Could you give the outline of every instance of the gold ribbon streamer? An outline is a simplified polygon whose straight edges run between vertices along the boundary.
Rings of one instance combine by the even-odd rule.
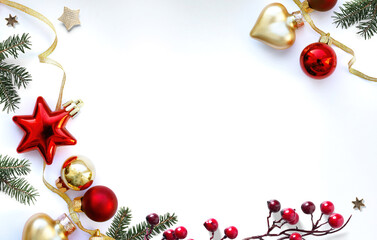
[[[97,237],[94,239],[103,240],[116,240],[112,238],[100,233],[99,229],[93,230],[89,230],[83,227],[78,215],[74,210],[73,202],[68,196],[68,195],[62,192],[55,188],[50,184],[47,181],[44,176],[45,174],[46,164],[44,161],[43,167],[43,171],[42,178],[43,182],[48,189],[57,194],[67,203],[69,209],[69,213],[73,222],[83,231],[90,234],[92,236]]]
[[[314,30],[322,36],[324,37],[328,37],[330,42],[330,45],[333,44],[342,50],[352,55],[352,59],[348,62],[348,68],[350,73],[362,78],[370,81],[377,82],[377,78],[372,77],[365,74],[357,70],[352,67],[356,60],[355,54],[353,50],[340,42],[331,37],[323,31],[317,27],[315,25],[309,14],[312,10],[311,8],[310,10],[307,0],[306,0],[302,2],[299,0],[293,0],[300,9],[304,17],[307,22],[312,28]]]
[[[45,16],[38,12],[30,8],[18,3],[6,0],[0,0],[0,4],[1,3],[19,10],[24,12],[40,20],[46,24],[54,31],[55,37],[54,41],[48,49],[42,53],[38,55],[40,63],[48,63],[60,68],[63,72],[63,76],[59,93],[58,102],[57,100],[56,110],[60,109],[62,104],[62,100],[65,82],[66,82],[66,74],[64,69],[61,64],[54,60],[48,57],[55,49],[57,45],[58,40],[56,31],[54,26],[53,25]]]

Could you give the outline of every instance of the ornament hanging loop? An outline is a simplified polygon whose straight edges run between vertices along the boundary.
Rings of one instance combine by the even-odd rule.
[[[330,33],[326,33],[328,34],[322,35],[321,36],[319,40],[319,42],[324,43],[330,46],[333,44],[333,41],[331,37],[330,38]]]

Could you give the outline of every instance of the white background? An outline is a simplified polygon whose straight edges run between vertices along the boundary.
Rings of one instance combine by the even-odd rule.
[[[375,239],[376,208],[377,102],[377,85],[349,74],[346,66],[351,56],[334,47],[338,57],[338,67],[332,76],[321,81],[310,79],[300,69],[298,58],[305,45],[318,41],[319,37],[308,25],[297,31],[297,41],[290,49],[282,51],[272,49],[250,38],[249,33],[263,7],[273,1],[229,0],[109,0],[105,1],[81,0],[69,1],[19,0],[24,4],[42,13],[55,24],[59,38],[59,44],[52,57],[63,65],[68,75],[64,100],[80,98],[86,103],[80,115],[68,123],[67,128],[78,140],[78,145],[58,148],[53,165],[47,168],[47,178],[52,184],[59,175],[59,169],[66,158],[78,154],[87,156],[95,163],[97,170],[96,184],[109,186],[118,196],[119,205],[132,208],[135,225],[151,212],[175,212],[179,218],[179,224],[188,227],[190,239],[210,239],[202,223],[212,216],[219,221],[221,229],[234,224],[239,230],[239,239],[265,233],[267,210],[266,201],[273,198],[279,199],[283,206],[297,208],[304,225],[310,219],[299,211],[302,201],[311,200],[318,205],[325,200],[331,200],[345,218],[353,214],[350,224],[340,233],[324,239]],[[51,107],[55,107],[62,74],[57,67],[39,63],[37,55],[45,50],[53,40],[52,32],[43,23],[21,12],[2,5],[0,9],[0,23],[1,40],[12,34],[30,32],[33,48],[14,62],[27,67],[34,79],[26,90],[20,91],[22,102],[16,114],[31,114],[37,97],[42,95]],[[42,180],[42,159],[36,151],[18,155],[15,150],[23,134],[11,120],[13,114],[0,113],[0,153],[32,161],[32,172],[27,178],[39,191],[38,201],[32,206],[22,205],[0,193],[0,229],[3,239],[20,239],[25,221],[34,213],[43,212],[55,218],[67,210],[63,201],[44,187]],[[344,30],[335,28],[331,18],[332,12],[323,13],[315,12],[312,16],[317,25],[356,51],[358,61],[355,67],[377,77],[375,62],[377,36],[367,42],[356,35],[356,29]],[[58,20],[65,6],[80,10],[81,25],[68,32]],[[106,230],[111,221],[99,225],[82,215],[85,227]],[[361,213],[352,209],[352,202],[356,197],[364,198],[367,206]],[[17,15],[19,23],[15,28],[7,27],[4,19],[9,13]],[[77,230],[70,239],[89,239],[88,235]],[[298,10],[292,1],[283,1],[290,12]],[[70,192],[71,197],[83,195]],[[339,1],[336,10],[345,1]]]

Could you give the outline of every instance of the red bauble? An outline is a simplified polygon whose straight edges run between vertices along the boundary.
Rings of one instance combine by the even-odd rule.
[[[319,43],[314,43],[307,46],[302,52],[300,58],[300,64],[303,71],[309,76],[316,79],[322,79],[331,75],[334,71],[336,67],[337,63],[337,59],[335,51],[327,44],[318,42]]]
[[[118,204],[117,198],[112,190],[104,186],[95,186],[88,190],[84,195],[81,200],[81,209],[90,219],[94,221],[101,222],[106,221],[113,217],[116,212]]]
[[[14,116],[13,121],[23,130],[25,134],[18,147],[17,152],[21,153],[33,150],[37,148],[48,165],[52,164],[57,145],[72,145],[76,144],[76,140],[65,128],[67,122],[71,117],[68,111],[63,110],[51,111],[45,100],[41,97],[38,97],[34,110],[33,115]]]
[[[308,1],[310,8],[312,8],[318,11],[327,11],[331,9],[336,5],[337,1],[338,0],[308,0]]]

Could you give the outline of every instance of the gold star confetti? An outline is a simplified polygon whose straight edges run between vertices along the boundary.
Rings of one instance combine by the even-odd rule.
[[[356,201],[352,201],[352,202],[354,205],[354,207],[352,208],[356,209],[361,210],[361,207],[365,207],[364,203],[363,202],[364,200],[363,199],[359,200],[356,196]]]
[[[64,7],[64,11],[62,15],[58,20],[64,23],[65,26],[68,31],[73,27],[77,25],[80,25],[79,15],[80,11],[79,9],[77,10],[72,10],[67,7]]]
[[[12,17],[10,13],[9,15],[9,18],[5,18],[6,21],[7,19],[7,25],[12,25],[10,26],[14,27],[14,24],[19,22],[16,20],[17,15],[16,17],[16,15]]]

